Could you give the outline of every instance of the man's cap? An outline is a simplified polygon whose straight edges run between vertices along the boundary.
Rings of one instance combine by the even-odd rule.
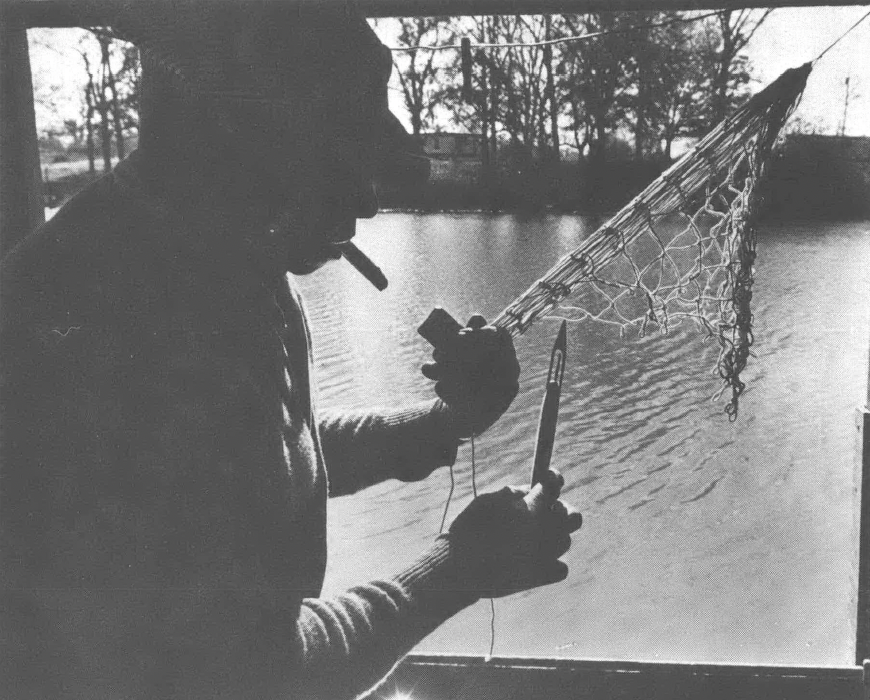
[[[376,177],[394,184],[420,184],[428,178],[429,164],[417,142],[389,110],[386,83],[393,66],[391,56],[364,19],[350,4],[329,7],[274,0],[249,0],[234,3],[199,0],[168,0],[164,3],[144,3],[133,0],[119,0],[109,21],[114,35],[139,46],[143,65],[158,70],[188,95],[211,102],[223,120],[222,105],[260,104],[280,113],[291,124],[320,129],[343,150],[359,148],[373,156]]]

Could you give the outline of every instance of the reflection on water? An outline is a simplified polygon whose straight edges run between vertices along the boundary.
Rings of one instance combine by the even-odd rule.
[[[572,572],[565,583],[497,602],[497,655],[543,655],[726,662],[841,664],[852,663],[855,610],[854,410],[866,399],[870,301],[870,223],[776,226],[761,232],[756,290],[756,343],[738,421],[731,425],[723,413],[724,399],[713,403],[715,347],[688,325],[665,335],[620,338],[612,329],[586,324],[569,325],[569,353],[554,463],[566,476],[565,495],[584,510],[585,523],[567,557]],[[596,224],[576,215],[524,220],[513,216],[385,214],[362,224],[358,239],[391,279],[387,292],[379,293],[342,261],[302,281],[312,318],[321,405],[363,406],[430,397],[431,388],[418,372],[429,351],[414,330],[436,304],[465,319],[476,310],[493,317]],[[395,571],[429,543],[438,528],[449,482],[446,470],[419,484],[388,483],[331,504],[329,592]],[[510,412],[476,444],[476,480],[481,491],[527,481],[540,399],[557,322],[545,319],[516,342],[523,369],[521,392]],[[489,646],[489,605],[481,603],[450,621],[421,644],[421,650],[483,654]],[[457,492],[450,511],[454,516],[471,498],[470,450],[463,448],[456,466]]]

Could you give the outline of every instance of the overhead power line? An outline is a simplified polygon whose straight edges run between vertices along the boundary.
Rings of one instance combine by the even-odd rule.
[[[574,36],[531,42],[497,43],[471,43],[471,47],[475,49],[496,49],[531,48],[549,46],[583,41],[614,34],[626,33],[662,27],[680,23],[688,23],[702,20],[721,14],[721,12],[717,11],[691,17],[681,17],[659,22],[636,25]],[[427,51],[462,50],[462,44],[395,46],[389,48],[392,52]]]

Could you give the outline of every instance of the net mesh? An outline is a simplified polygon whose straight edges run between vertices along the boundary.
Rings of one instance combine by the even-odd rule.
[[[655,330],[664,332],[689,318],[719,343],[716,369],[723,382],[720,393],[731,390],[725,411],[734,420],[745,384],[740,378],[753,344],[751,303],[760,194],[759,186],[780,130],[799,100],[812,66],[808,64],[786,72],[716,127],[690,151],[517,298],[493,321],[516,336],[526,331],[536,319],[560,306],[566,318],[612,324],[623,332],[633,329],[642,334]]]

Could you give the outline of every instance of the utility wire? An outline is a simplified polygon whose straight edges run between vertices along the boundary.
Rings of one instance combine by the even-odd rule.
[[[816,63],[826,54],[832,49],[843,39],[860,24],[870,16],[870,11],[869,11],[856,21],[856,22],[825,49],[812,61],[812,65]]]
[[[641,30],[662,27],[680,23],[686,23],[698,21],[719,15],[718,11],[692,17],[681,17],[665,21],[609,30],[568,37],[524,43],[471,43],[472,48],[479,49],[494,49],[531,48],[556,45],[587,40],[613,34],[628,33]],[[389,47],[392,52],[425,51],[462,50],[462,44],[449,44],[432,46],[428,45],[408,46],[399,46]]]

